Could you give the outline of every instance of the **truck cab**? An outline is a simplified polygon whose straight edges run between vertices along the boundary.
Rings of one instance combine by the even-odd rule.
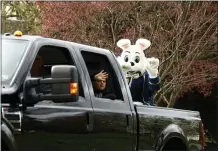
[[[128,84],[113,52],[108,50],[81,44],[38,36],[22,35],[7,35],[2,36],[2,120],[2,127],[7,127],[3,133],[7,134],[3,140],[5,150],[32,151],[45,150],[60,151],[77,150],[86,151],[91,150],[100,151],[105,150],[112,151],[158,150],[202,150],[204,145],[204,136],[199,112],[169,109],[158,107],[154,107],[143,105],[136,105],[132,99]],[[106,91],[114,93],[117,97],[113,99],[107,98],[99,98],[95,97],[90,75],[102,70],[106,71],[109,75]]]

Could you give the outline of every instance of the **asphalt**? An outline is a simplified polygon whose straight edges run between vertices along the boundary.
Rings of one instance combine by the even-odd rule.
[[[207,143],[207,145],[204,150],[205,151],[218,151],[218,145],[214,143]]]

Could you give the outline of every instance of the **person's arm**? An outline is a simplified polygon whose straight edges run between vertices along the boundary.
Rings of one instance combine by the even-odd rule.
[[[146,71],[148,71],[144,74],[148,77],[145,78],[148,79],[148,82],[150,93],[153,93],[149,95],[152,96],[153,96],[154,93],[160,89],[160,80],[158,75],[159,71],[158,72],[159,63],[159,59],[155,58],[151,57],[153,58],[150,58],[146,59]]]
[[[149,78],[149,74],[148,76],[147,72],[144,76],[144,86],[143,91],[147,91],[149,92],[144,92],[143,95],[144,95],[144,99],[146,99],[146,100],[150,98],[150,97],[154,96],[154,95],[160,88],[160,81],[159,77],[153,78]],[[149,88],[144,88],[147,86]],[[148,96],[149,98],[147,98]]]
[[[99,80],[104,80],[108,78],[108,74],[106,71],[105,73],[103,69],[101,72],[93,74],[92,76],[91,74],[91,79],[92,81]]]
[[[150,91],[155,92],[159,90],[160,88],[160,81],[159,77],[155,77],[157,78],[148,78],[149,86]]]

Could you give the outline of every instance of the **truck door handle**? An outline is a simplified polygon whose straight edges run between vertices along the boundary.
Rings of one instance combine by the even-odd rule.
[[[90,124],[90,115],[89,114],[91,113],[87,112],[86,114],[86,118],[87,124]]]
[[[127,132],[131,132],[130,133],[132,132],[132,127],[130,123],[131,121],[130,120],[130,116],[132,115],[126,115],[126,120],[127,128],[126,126]]]
[[[86,119],[87,123],[86,126],[88,131],[92,131],[93,129],[93,125],[91,119],[91,115],[90,114],[92,113],[87,112],[86,115]]]

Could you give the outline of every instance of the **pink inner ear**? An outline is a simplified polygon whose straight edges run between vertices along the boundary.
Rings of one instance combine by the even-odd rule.
[[[139,43],[140,47],[143,49],[145,46],[143,44]]]

